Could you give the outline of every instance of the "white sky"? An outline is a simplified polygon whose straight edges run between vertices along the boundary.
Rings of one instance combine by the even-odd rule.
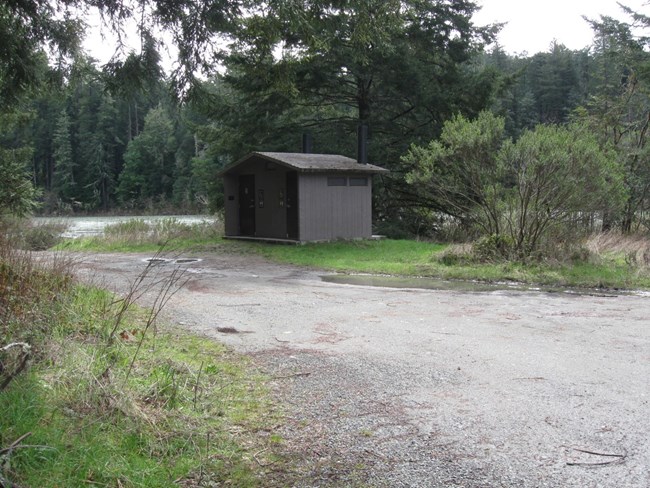
[[[631,20],[619,6],[616,0],[477,0],[477,4],[483,7],[474,17],[475,24],[482,25],[497,22],[508,22],[499,35],[499,43],[505,51],[511,54],[534,54],[538,52],[546,52],[554,39],[568,48],[574,50],[581,49],[590,45],[593,38],[591,29],[581,16],[599,20],[600,15],[606,15],[625,21]],[[649,0],[621,0],[621,3],[638,12],[650,15]]]

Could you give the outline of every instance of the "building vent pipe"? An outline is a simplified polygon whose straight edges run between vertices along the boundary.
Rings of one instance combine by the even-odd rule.
[[[313,142],[311,133],[307,132],[302,134],[302,152],[306,154],[312,153],[313,151]]]
[[[368,137],[368,126],[364,124],[358,125],[358,141],[357,162],[360,164],[368,164],[368,145],[367,141]]]

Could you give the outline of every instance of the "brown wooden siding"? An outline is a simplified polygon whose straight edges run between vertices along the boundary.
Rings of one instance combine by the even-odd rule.
[[[235,236],[239,235],[239,222],[238,181],[238,175],[224,175],[224,200],[225,228],[225,236]]]
[[[328,186],[328,177],[340,177],[341,173],[321,174],[314,174],[304,173],[299,175],[299,217],[300,241],[363,238],[370,238],[372,234],[372,209],[371,196],[372,192],[371,175],[345,175],[346,178],[353,177],[368,177],[368,186],[349,186],[349,180],[347,186]]]

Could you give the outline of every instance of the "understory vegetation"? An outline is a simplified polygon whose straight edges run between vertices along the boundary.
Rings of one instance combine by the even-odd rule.
[[[507,281],[558,286],[595,287],[626,289],[650,288],[650,239],[642,235],[626,235],[616,231],[596,233],[564,246],[555,246],[553,255],[526,261],[505,259],[493,239],[480,239],[472,243],[454,244],[432,242],[428,240],[396,240],[392,239],[312,243],[301,245],[282,245],[224,240],[218,223],[207,223],[190,226],[171,221],[161,226],[167,229],[164,239],[175,252],[202,255],[215,252],[238,253],[254,253],[278,262],[348,273],[361,273],[432,277],[446,279],[497,282]],[[140,222],[107,227],[104,236],[65,240],[58,248],[66,250],[104,252],[154,252],[161,241],[161,235],[155,231],[156,225]]]
[[[43,258],[10,247],[4,239],[0,248],[0,486],[44,487],[101,486],[127,487],[202,486],[259,486],[266,467],[277,461],[270,448],[280,440],[255,435],[277,420],[263,381],[247,361],[216,342],[173,330],[156,321],[162,305],[184,281],[179,272],[161,280],[154,265],[147,267],[139,279],[141,288],[132,286],[123,300],[95,287],[79,284],[72,278],[73,260],[52,252]],[[146,291],[156,296],[153,309],[135,307],[135,297]]]
[[[108,225],[104,229],[102,235],[79,239],[70,239],[60,243],[58,248],[63,250],[121,252],[119,251],[136,252],[154,252],[163,246],[169,250],[182,250],[186,251],[196,249],[206,250],[220,242],[223,235],[223,222],[219,219],[188,224],[171,217],[150,222],[144,219],[136,218]]]
[[[505,136],[505,119],[483,111],[473,122],[459,116],[445,123],[441,137],[425,147],[413,146],[403,160],[411,169],[405,178],[413,190],[432,200],[445,209],[444,213],[477,240],[476,246],[487,258],[520,261],[540,260],[557,254],[558,248],[575,246],[585,235],[600,228],[605,214],[616,215],[624,207],[627,196],[624,172],[610,147],[600,145],[597,138],[583,125],[575,124],[563,127],[539,125],[533,131],[525,131],[515,142]]]

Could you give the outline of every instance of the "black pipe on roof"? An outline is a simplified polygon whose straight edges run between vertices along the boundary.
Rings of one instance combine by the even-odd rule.
[[[368,146],[367,142],[368,136],[368,126],[364,124],[358,125],[358,141],[357,162],[360,164],[368,164]]]

